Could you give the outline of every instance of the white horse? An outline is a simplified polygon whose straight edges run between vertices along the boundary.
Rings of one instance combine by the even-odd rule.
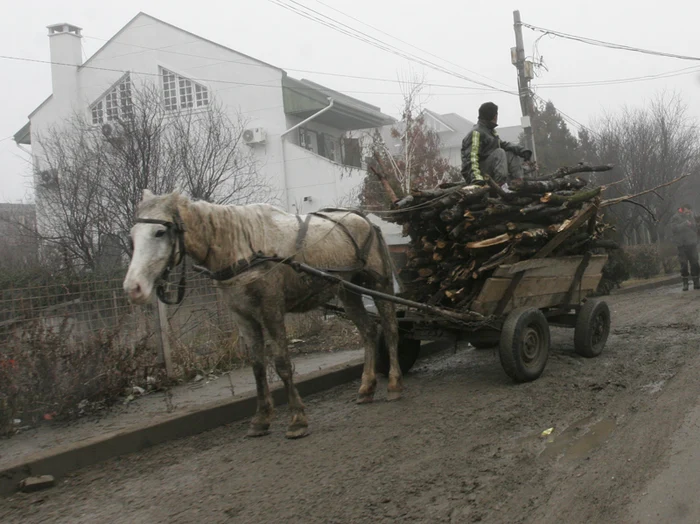
[[[132,230],[133,253],[123,287],[132,303],[141,304],[149,302],[155,287],[161,300],[166,300],[162,284],[171,270],[183,262],[185,253],[208,270],[222,291],[239,327],[241,341],[252,354],[258,402],[248,433],[252,437],[268,434],[273,412],[273,404],[267,383],[264,351],[267,344],[272,348],[276,370],[285,386],[291,413],[291,421],[286,434],[289,439],[308,435],[308,424],[304,406],[293,382],[293,371],[288,352],[284,319],[286,313],[308,311],[322,305],[335,295],[340,299],[348,316],[359,329],[365,349],[364,369],[357,403],[372,402],[376,386],[375,361],[376,325],[368,316],[359,293],[325,279],[295,271],[285,260],[293,260],[331,272],[345,281],[393,295],[394,265],[381,232],[359,213],[351,210],[332,210],[305,215],[293,215],[271,205],[224,206],[191,200],[177,193],[157,196],[145,189]],[[402,377],[397,356],[398,330],[394,304],[380,299],[377,304],[390,358],[387,400],[395,400],[401,397]],[[184,268],[177,302],[184,297]]]

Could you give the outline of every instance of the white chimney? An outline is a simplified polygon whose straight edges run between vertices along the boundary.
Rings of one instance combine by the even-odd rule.
[[[67,109],[77,97],[77,69],[82,63],[81,28],[67,23],[61,23],[48,26],[50,42],[50,52],[53,94],[61,105],[65,104]]]

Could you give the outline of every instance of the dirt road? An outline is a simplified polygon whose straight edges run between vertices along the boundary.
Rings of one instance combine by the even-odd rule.
[[[668,467],[674,434],[698,400],[700,363],[700,292],[682,293],[675,287],[611,298],[614,329],[606,350],[599,359],[586,360],[573,355],[571,331],[554,331],[552,353],[545,373],[537,382],[515,386],[505,377],[494,352],[463,349],[424,361],[406,379],[406,395],[400,402],[355,406],[356,383],[307,399],[313,434],[299,441],[285,441],[286,409],[280,409],[272,435],[260,440],[244,440],[246,423],[239,423],[80,471],[50,491],[0,500],[0,522],[123,523],[239,522],[243,523],[452,522],[544,523],[653,522],[639,505],[649,482]],[[549,438],[540,436],[547,428],[554,428]]]

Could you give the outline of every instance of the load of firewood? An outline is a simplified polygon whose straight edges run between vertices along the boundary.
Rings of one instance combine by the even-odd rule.
[[[485,281],[498,266],[531,258],[581,213],[584,206],[600,202],[601,186],[595,186],[575,174],[579,173],[610,170],[613,166],[578,166],[573,168],[563,168],[548,176],[536,179],[518,179],[503,187],[490,180],[486,186],[443,185],[433,190],[414,191],[409,195],[395,200],[388,220],[403,225],[404,235],[410,237],[407,264],[401,271],[401,279],[405,284],[407,298],[432,305],[455,309],[467,309],[479,293]],[[608,226],[594,219],[585,227],[580,227],[553,250],[549,256],[581,255],[590,250],[616,248],[615,244],[602,238]]]

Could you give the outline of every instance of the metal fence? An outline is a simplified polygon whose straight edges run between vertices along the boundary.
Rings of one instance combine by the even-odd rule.
[[[0,290],[0,346],[5,341],[22,339],[38,326],[42,329],[59,331],[73,345],[89,344],[97,332],[113,332],[119,344],[126,347],[146,346],[155,352],[157,362],[165,365],[168,375],[173,376],[178,365],[191,369],[196,366],[200,369],[213,368],[224,358],[246,361],[247,355],[241,354],[235,324],[220,292],[207,277],[190,270],[187,276],[187,292],[182,304],[169,306],[155,300],[145,306],[135,306],[129,303],[122,288],[123,274],[91,280],[57,281],[31,287],[10,287]],[[319,325],[322,312],[317,311],[304,315],[294,315],[287,322],[289,336],[299,336]]]

